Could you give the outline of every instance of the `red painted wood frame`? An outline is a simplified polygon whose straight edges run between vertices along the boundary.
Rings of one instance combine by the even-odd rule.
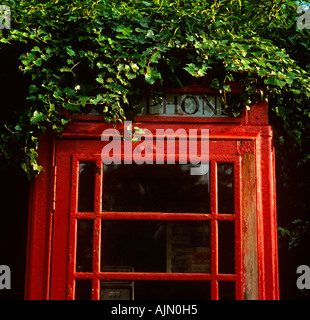
[[[100,212],[100,197],[93,213],[78,213],[72,205],[76,196],[76,172],[78,160],[94,159],[101,168],[100,157],[96,156],[103,146],[99,141],[102,131],[109,126],[101,122],[79,121],[68,127],[62,140],[46,136],[41,137],[39,162],[47,169],[33,184],[30,207],[25,297],[29,299],[74,299],[74,280],[80,278],[93,278],[93,299],[99,299],[99,281],[106,279],[154,280],[211,281],[211,299],[218,299],[218,281],[235,281],[236,299],[279,299],[278,284],[277,246],[275,202],[274,155],[272,143],[272,132],[261,110],[266,109],[266,105],[258,105],[251,108],[252,113],[244,116],[245,123],[232,124],[196,123],[182,123],[182,128],[210,129],[211,214],[203,214],[153,213],[151,217],[148,213],[108,213]],[[126,219],[139,219],[186,220],[211,221],[211,272],[207,274],[147,273],[108,273],[99,271],[100,251],[100,225],[103,219],[111,220]],[[93,271],[89,273],[75,272],[74,268],[75,264],[76,220],[82,216],[94,220],[93,253]],[[235,167],[235,206],[236,210],[234,215],[217,214],[216,169],[216,162],[233,162]],[[218,274],[217,222],[222,220],[235,221],[235,274]],[[141,127],[146,127],[153,132],[158,128],[171,128],[175,130],[180,128],[180,123],[150,123],[136,123]],[[100,186],[101,176],[96,174],[96,185]]]
[[[241,245],[240,206],[240,157],[230,156],[219,156],[210,158],[211,182],[211,214],[160,213],[156,212],[137,213],[129,212],[101,212],[101,187],[102,175],[96,174],[95,189],[95,208],[93,213],[77,212],[77,203],[78,169],[80,161],[94,161],[102,173],[103,167],[100,156],[101,155],[73,154],[72,159],[73,176],[71,197],[70,216],[69,258],[68,279],[68,299],[74,299],[74,293],[75,279],[93,279],[92,299],[98,300],[100,293],[100,280],[169,280],[192,281],[211,281],[211,299],[218,300],[218,281],[234,281],[236,284],[236,297],[242,297],[242,268]],[[211,272],[207,274],[179,273],[151,273],[107,272],[100,272],[100,248],[101,222],[106,220],[135,220],[194,221],[211,221]],[[236,270],[235,274],[220,274],[218,271],[218,230],[217,225],[218,221],[233,221],[235,224],[235,243],[236,251],[235,264]],[[235,198],[235,208],[236,212],[233,214],[218,214],[217,209],[217,177],[216,170],[217,162],[225,162],[234,164]],[[75,272],[76,261],[77,219],[91,219],[94,221],[93,240],[93,272]]]

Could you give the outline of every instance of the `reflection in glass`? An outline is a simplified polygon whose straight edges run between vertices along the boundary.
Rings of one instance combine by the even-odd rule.
[[[92,280],[86,279],[76,279],[75,282],[75,300],[91,300],[92,292]]]
[[[112,282],[106,281],[101,281],[101,291],[100,300],[132,300],[130,299],[138,300],[210,300],[210,283],[207,281],[202,282],[196,281],[132,281],[126,285],[125,281],[116,281]]]
[[[218,213],[234,213],[234,169],[232,163],[217,163],[218,186]]]
[[[84,219],[77,221],[77,238],[76,261],[76,272],[87,272],[92,271],[92,259],[93,237],[93,220]]]
[[[95,177],[95,162],[79,162],[79,173],[78,196],[78,212],[94,212],[94,199]]]
[[[135,272],[162,272],[185,273],[206,273],[210,272],[210,234],[209,222],[176,222],[154,221],[108,221],[102,222],[101,257],[101,270],[104,271],[114,266],[114,271],[122,271],[124,267],[129,268]]]
[[[154,165],[144,164],[140,165],[134,164],[124,164],[118,165],[113,164],[104,166],[103,183],[103,211],[130,212],[167,212],[190,213],[210,213],[210,199],[209,172],[204,175],[190,175],[190,169],[194,165],[188,165],[158,164]]]
[[[235,253],[234,238],[235,234],[234,229],[234,222],[218,221],[218,244],[219,266],[219,273],[226,273],[233,274],[235,271]]]

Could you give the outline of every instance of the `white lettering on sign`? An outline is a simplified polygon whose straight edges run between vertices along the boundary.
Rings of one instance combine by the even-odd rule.
[[[219,96],[199,94],[185,94],[175,93],[173,94],[167,94],[163,96],[155,98],[148,96],[144,96],[134,107],[137,116],[164,116],[181,117],[228,117],[230,116],[226,111],[220,97]]]
[[[0,5],[0,30],[3,29],[10,29],[11,27],[11,12],[9,7],[5,5]]]

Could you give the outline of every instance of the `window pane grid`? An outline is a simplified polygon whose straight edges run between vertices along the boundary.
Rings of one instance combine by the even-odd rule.
[[[219,281],[226,281],[235,283],[236,298],[242,299],[241,292],[242,289],[241,276],[242,267],[241,262],[241,248],[240,250],[241,237],[240,216],[239,218],[240,207],[238,201],[240,177],[240,159],[235,157],[226,162],[234,163],[234,173],[235,213],[218,213],[218,185],[217,164],[224,161],[210,161],[210,213],[206,214],[186,213],[176,213],[112,212],[101,212],[102,204],[102,189],[103,167],[100,159],[95,157],[91,159],[83,160],[77,158],[72,162],[76,169],[75,172],[79,172],[78,167],[80,161],[95,161],[97,169],[95,176],[94,207],[94,212],[78,212],[77,195],[78,191],[77,184],[73,185],[72,192],[76,207],[71,212],[71,226],[75,224],[81,219],[88,219],[93,220],[93,268],[92,272],[78,272],[75,270],[76,258],[75,260],[76,250],[75,244],[77,235],[75,226],[75,232],[71,232],[70,243],[71,243],[69,257],[69,275],[68,298],[74,299],[74,293],[75,279],[92,279],[92,299],[96,300],[100,299],[100,281],[107,280],[154,280],[203,281],[209,281],[211,290],[211,299],[215,300],[220,299],[219,294]],[[164,221],[210,221],[210,225],[211,273],[159,273],[137,272],[132,273],[128,272],[104,272],[100,271],[100,267],[101,225],[103,221],[116,220],[153,220],[160,219]],[[218,272],[218,221],[230,221],[235,224],[235,273],[231,274],[222,274]]]

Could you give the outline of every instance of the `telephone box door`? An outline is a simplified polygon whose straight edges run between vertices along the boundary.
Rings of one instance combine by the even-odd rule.
[[[110,141],[100,141],[100,136],[77,138],[69,135],[63,139],[56,141],[56,163],[57,170],[55,206],[52,243],[50,299],[132,300],[149,299],[259,299],[265,293],[260,284],[260,258],[263,253],[260,245],[262,241],[258,231],[262,219],[259,196],[260,172],[258,140],[257,132],[250,136],[235,132],[229,136],[220,127],[204,125],[209,131],[209,160],[205,172],[200,175],[193,175],[191,169],[200,166],[183,160],[189,158],[180,147],[180,139],[175,142],[175,163],[168,163],[167,155],[162,163],[134,163],[124,163],[124,153],[120,155],[120,163],[105,164],[102,160],[102,150]],[[147,126],[154,137],[153,160],[156,160],[156,132],[151,124]],[[132,143],[132,155],[139,151],[140,142]],[[196,128],[192,124],[186,128],[188,144],[191,138],[189,128]]]

